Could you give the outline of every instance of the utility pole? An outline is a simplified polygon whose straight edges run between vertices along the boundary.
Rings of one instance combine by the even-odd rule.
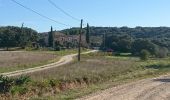
[[[80,31],[79,36],[79,41],[78,54],[78,61],[80,61],[81,57],[80,59],[81,51],[81,39],[82,31],[83,19],[81,19],[80,29],[79,33]]]
[[[25,27],[24,26],[24,23],[23,22],[21,28]]]

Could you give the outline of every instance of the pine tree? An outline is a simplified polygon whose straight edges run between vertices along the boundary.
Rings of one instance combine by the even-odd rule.
[[[53,29],[51,25],[51,30],[48,34],[48,45],[49,47],[53,47],[53,43],[54,39],[53,34]]]
[[[86,35],[86,41],[89,46],[90,43],[90,33],[89,24],[87,22],[87,26]]]

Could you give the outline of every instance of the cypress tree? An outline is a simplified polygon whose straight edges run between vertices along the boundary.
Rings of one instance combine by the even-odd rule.
[[[51,30],[48,34],[48,45],[49,47],[53,47],[53,43],[54,39],[53,34],[53,29],[51,25]]]
[[[89,46],[90,43],[90,33],[89,24],[87,22],[87,26],[86,35],[86,41]]]

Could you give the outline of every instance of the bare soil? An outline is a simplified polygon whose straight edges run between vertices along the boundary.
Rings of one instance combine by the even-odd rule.
[[[128,84],[115,87],[102,91],[99,92],[80,99],[78,100],[169,100],[170,98],[170,75],[166,75],[168,76],[157,77],[159,78],[146,79],[136,82],[130,83]]]

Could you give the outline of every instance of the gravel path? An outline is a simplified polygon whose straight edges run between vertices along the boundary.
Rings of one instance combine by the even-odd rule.
[[[55,63],[49,64],[46,65],[33,68],[32,68],[21,70],[10,72],[5,73],[1,73],[1,75],[8,76],[9,77],[18,76],[30,73],[32,73],[45,70],[56,67],[64,65],[70,63],[72,60],[73,62],[73,57],[77,56],[77,54],[71,54],[69,55],[63,56],[59,61]],[[93,50],[86,52],[82,53],[82,54],[86,54],[96,52],[99,50]]]
[[[79,99],[80,100],[170,100],[170,75],[165,75],[167,76],[162,76],[157,78],[145,79],[140,81],[127,84],[111,88],[94,94],[92,94],[83,98]]]

